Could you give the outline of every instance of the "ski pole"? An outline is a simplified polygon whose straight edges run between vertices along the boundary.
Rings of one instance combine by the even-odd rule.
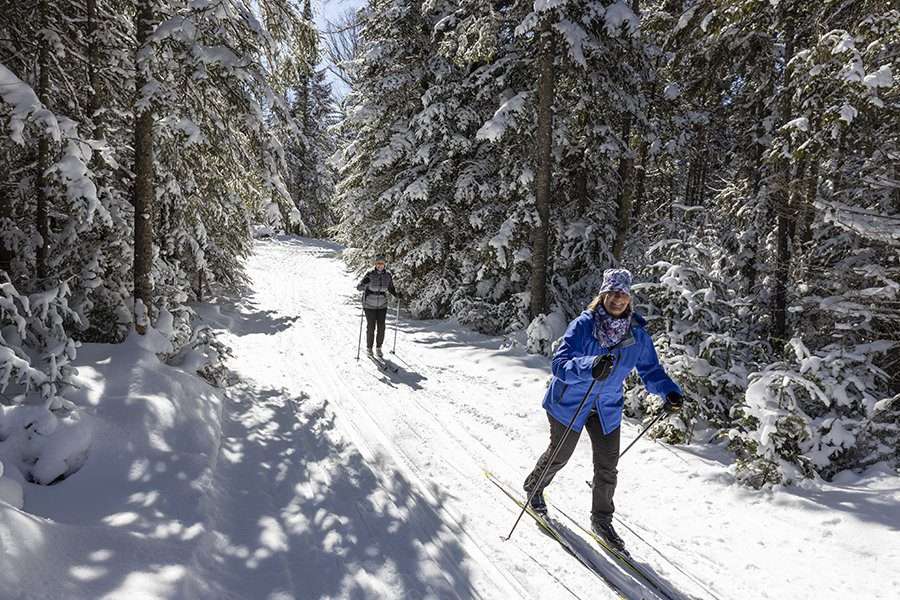
[[[574,422],[588,398],[597,380],[593,379],[587,391],[567,426],[566,431],[561,439],[557,444],[550,458],[546,464],[541,474],[529,495],[512,528],[507,536],[503,540],[508,542],[535,494],[540,490],[545,476],[569,434]]]
[[[653,419],[639,434],[626,448],[626,449],[619,454],[620,459],[645,433],[663,417],[668,414],[665,412],[661,412],[658,416]]]
[[[393,348],[391,351],[392,355],[396,353],[397,334],[399,318],[400,303],[400,299],[398,296],[397,301],[397,305],[395,321],[394,334]]]
[[[362,333],[364,312],[364,304],[361,303],[360,326],[359,330],[358,345],[358,349],[357,353],[356,360],[360,359]],[[365,294],[363,292],[362,301],[364,303]]]

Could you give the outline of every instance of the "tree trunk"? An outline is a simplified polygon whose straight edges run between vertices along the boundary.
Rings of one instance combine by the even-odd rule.
[[[697,179],[697,183],[695,195],[695,205],[700,206],[705,206],[705,199],[707,186],[709,163],[708,135],[705,129],[704,133],[701,153],[699,157],[700,165]]]
[[[695,184],[697,177],[697,172],[699,168],[698,162],[696,156],[690,156],[689,161],[684,196],[684,206],[693,206],[693,201],[695,193]]]
[[[0,232],[7,231],[7,227],[12,226],[12,203],[11,199],[5,190],[5,186],[0,186]],[[8,281],[12,280],[11,268],[14,255],[14,248],[7,248],[5,240],[6,236],[0,234],[0,272],[4,272],[8,277]],[[2,181],[9,181],[8,165],[4,164],[0,167],[0,177],[3,177]],[[5,281],[0,273],[0,283]],[[3,222],[9,220],[8,224]]]
[[[783,159],[784,162],[778,187],[779,205],[777,209],[776,248],[776,261],[774,283],[772,318],[772,336],[777,340],[786,341],[788,333],[787,322],[787,288],[790,275],[791,243],[790,236],[794,226],[793,208],[791,204],[792,172],[790,159]],[[794,40],[794,31],[793,16],[787,14],[785,26],[784,74],[781,109],[781,123],[787,122],[791,115],[791,72],[788,65],[793,56]]]
[[[804,158],[797,162],[790,181],[788,206],[789,210],[789,228],[788,233],[792,248],[797,236],[797,232],[798,222],[804,209],[803,204],[804,200],[802,187],[805,180],[808,160]]]
[[[36,275],[41,284],[48,275],[47,261],[49,242],[49,230],[48,183],[46,179],[46,173],[50,165],[50,145],[46,132],[41,132],[38,144],[38,158],[36,183],[36,230],[40,240],[36,253]],[[44,105],[49,107],[49,44],[48,40],[41,40],[38,61],[39,76],[37,94],[39,99]],[[48,11],[47,0],[42,0],[39,5],[39,17],[43,28],[47,26],[48,20]]]
[[[135,221],[134,268],[135,328],[137,332],[143,335],[150,318],[152,294],[152,250],[154,194],[154,168],[153,113],[150,104],[141,97],[143,88],[147,82],[145,67],[140,59],[141,53],[153,30],[153,12],[150,0],[143,0],[137,12],[136,98],[138,109],[135,119],[134,140],[134,176],[134,207]],[[142,319],[137,307],[140,302],[144,306],[146,318]]]
[[[755,205],[758,201],[762,183],[763,165],[763,155],[761,146],[758,141],[760,130],[759,124],[763,118],[763,108],[761,104],[757,103],[754,110],[755,134],[751,140],[752,171],[749,175],[751,182],[750,190],[752,197],[751,201]],[[748,224],[753,230],[752,239],[749,243],[749,252],[750,256],[742,269],[742,273],[747,283],[746,293],[751,294],[756,286],[756,280],[758,275],[757,267],[759,248],[759,226],[758,219],[753,218],[753,222]],[[758,208],[753,212],[758,214]]]
[[[586,155],[582,152],[577,155],[577,164],[575,165],[574,186],[574,194],[576,201],[577,215],[586,215],[589,209],[588,186],[588,171],[586,165]]]
[[[632,118],[630,114],[625,117],[623,125],[622,136],[624,147],[623,155],[620,159],[618,167],[619,192],[617,208],[616,234],[613,246],[613,255],[617,262],[620,262],[624,251],[625,242],[630,231],[630,218],[633,206],[633,199],[631,181],[631,174],[633,167],[633,158],[631,154],[630,143]]]
[[[806,179],[806,188],[804,192],[804,199],[802,205],[802,218],[801,229],[799,239],[802,245],[808,245],[812,240],[812,234],[815,212],[814,204],[816,199],[818,187],[819,164],[817,160],[812,160],[809,167],[809,172]]]
[[[617,263],[621,261],[624,251],[625,242],[630,234],[631,226],[631,217],[634,205],[634,193],[635,187],[631,186],[634,167],[634,160],[630,144],[632,124],[632,114],[627,114],[623,123],[622,140],[625,146],[625,151],[619,162],[618,171],[620,186],[617,209],[616,235],[613,246],[613,255]],[[631,6],[632,10],[636,15],[640,16],[640,0],[633,0]]]
[[[103,138],[102,119],[100,112],[102,105],[100,85],[100,80],[98,73],[100,60],[98,50],[101,43],[99,33],[97,9],[97,0],[86,0],[87,24],[87,61],[88,81],[90,89],[90,94],[87,105],[93,131],[93,136],[98,139]]]
[[[310,113],[311,99],[311,89],[314,76],[314,73],[310,68],[303,77],[301,89],[302,107],[303,131],[305,136],[309,136],[311,127],[311,117]],[[304,18],[313,24],[313,14],[310,0],[306,0],[304,8]]]
[[[530,311],[532,317],[545,313],[547,308],[546,293],[546,272],[550,224],[549,219],[549,203],[552,160],[552,126],[555,89],[554,47],[549,20],[542,25],[540,44],[538,94],[538,105],[536,141],[537,145],[535,202],[539,221],[533,232],[533,244]]]
[[[649,145],[645,140],[641,142],[639,149],[639,164],[634,167],[634,178],[635,182],[634,191],[634,207],[632,219],[635,224],[639,222],[643,205],[647,172],[647,166]]]

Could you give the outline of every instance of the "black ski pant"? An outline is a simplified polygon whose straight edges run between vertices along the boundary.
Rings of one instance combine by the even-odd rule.
[[[377,347],[381,349],[385,336],[387,308],[384,308],[376,309],[364,308],[367,323],[366,340],[367,344],[367,348],[371,349],[375,340],[377,326]]]
[[[597,412],[591,412],[585,425],[591,441],[594,467],[592,504],[591,511],[593,515],[611,516],[615,509],[613,499],[617,481],[617,467],[620,443],[620,427],[608,434],[604,434]],[[550,426],[550,445],[538,460],[535,467],[525,480],[524,487],[530,494],[551,457],[555,448],[565,434],[567,427],[547,413]],[[541,483],[541,490],[547,486],[558,472],[567,464],[575,449],[581,433],[573,430],[568,435]]]

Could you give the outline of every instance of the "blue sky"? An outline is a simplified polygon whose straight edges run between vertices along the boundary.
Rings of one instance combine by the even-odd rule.
[[[364,0],[319,0],[315,3],[314,8],[316,21],[321,28],[327,18],[333,20],[350,9],[357,8],[364,4]]]
[[[320,31],[325,29],[327,20],[334,21],[349,10],[358,8],[365,4],[365,0],[317,0],[314,6],[314,15],[316,23]],[[335,95],[340,96],[345,96],[348,90],[343,83],[329,74],[329,80],[332,84]]]

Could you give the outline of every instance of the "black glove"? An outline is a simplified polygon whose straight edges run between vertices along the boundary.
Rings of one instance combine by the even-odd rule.
[[[603,380],[607,378],[613,370],[614,364],[614,359],[612,355],[606,354],[608,355],[600,355],[595,358],[592,365],[592,375],[595,380]]]
[[[663,405],[663,410],[670,414],[682,410],[684,403],[684,397],[676,392],[670,392],[666,397],[666,399]]]

